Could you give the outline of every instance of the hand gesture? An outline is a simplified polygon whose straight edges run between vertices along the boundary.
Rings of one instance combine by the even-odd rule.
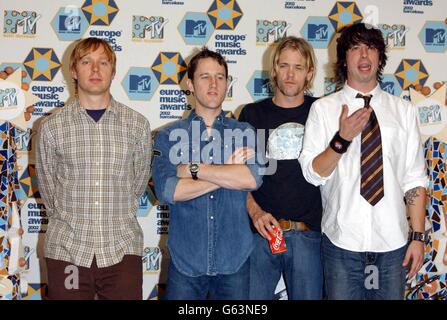
[[[372,110],[371,108],[362,108],[356,111],[348,117],[349,109],[345,103],[342,107],[342,112],[340,116],[340,121],[339,119],[340,124],[339,135],[344,139],[348,141],[352,141],[356,136],[362,132],[368,121]]]

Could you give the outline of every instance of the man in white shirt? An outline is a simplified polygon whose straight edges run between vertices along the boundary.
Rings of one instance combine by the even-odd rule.
[[[416,110],[410,103],[382,91],[379,84],[387,58],[384,40],[380,31],[361,22],[343,30],[337,42],[337,61],[334,69],[341,90],[315,102],[310,111],[306,126],[303,149],[299,160],[306,180],[321,187],[323,205],[322,240],[323,263],[328,299],[403,299],[406,276],[412,277],[421,266],[423,261],[426,176],[423,151],[417,124]],[[413,231],[408,242],[408,224],[406,216],[407,207]]]

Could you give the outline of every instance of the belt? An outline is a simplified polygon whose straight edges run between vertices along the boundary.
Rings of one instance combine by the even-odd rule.
[[[303,222],[294,221],[290,220],[281,219],[277,222],[279,222],[281,228],[284,232],[292,230],[301,231],[308,231],[311,229]]]

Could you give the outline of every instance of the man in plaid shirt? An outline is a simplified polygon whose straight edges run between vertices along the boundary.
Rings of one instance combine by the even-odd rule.
[[[135,215],[138,207],[139,198],[146,188],[150,175],[152,148],[149,122],[145,117],[113,99],[110,93],[110,86],[115,74],[116,56],[106,41],[96,38],[87,38],[78,42],[70,57],[70,73],[76,84],[77,95],[73,101],[44,120],[40,128],[36,164],[40,192],[46,205],[49,222],[45,240],[45,255],[47,263],[49,299],[92,299],[96,296],[100,299],[142,299],[142,275],[141,256],[143,248],[143,234]]]

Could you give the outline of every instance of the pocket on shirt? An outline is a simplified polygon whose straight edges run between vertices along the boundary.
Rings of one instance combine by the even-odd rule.
[[[403,153],[406,148],[406,142],[407,140],[404,131],[398,127],[394,127],[383,125],[381,125],[380,128],[381,131],[382,147],[383,156],[391,160],[394,159],[398,159]]]
[[[116,143],[111,146],[110,155],[109,162],[110,160],[110,169],[111,173],[115,176],[124,176],[128,177],[134,175],[134,173],[129,171],[133,167],[132,163],[133,159],[132,155],[134,151],[133,145],[131,142],[123,141],[118,142],[120,143]]]

